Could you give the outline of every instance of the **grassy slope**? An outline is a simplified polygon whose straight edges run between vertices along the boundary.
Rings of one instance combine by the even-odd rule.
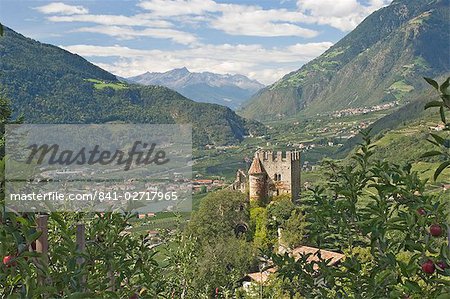
[[[413,97],[409,98],[409,103],[402,107],[388,114],[381,117],[369,127],[372,136],[386,133],[390,130],[416,123],[421,120],[432,120],[438,112],[435,110],[424,110],[426,103],[433,100],[439,100],[438,94],[436,92],[430,85],[428,88],[418,93]],[[356,145],[362,141],[361,137],[359,135],[348,140],[341,149],[337,152],[336,157],[341,158],[345,157]],[[439,82],[444,82],[447,77],[450,76],[450,72],[449,72],[435,79]]]
[[[281,115],[294,115],[302,111],[310,116],[319,112],[352,107],[370,106],[378,103],[398,100],[403,101],[427,85],[420,79],[423,75],[434,77],[450,71],[450,64],[448,60],[450,31],[441,29],[447,26],[449,9],[447,0],[434,1],[422,0],[401,0],[374,13],[365,20],[353,31],[318,58],[305,65],[300,69],[285,76],[281,80],[259,92],[240,113],[245,116],[265,121]]]
[[[427,117],[399,127],[377,136],[373,143],[376,145],[374,159],[385,160],[401,164],[411,163],[414,170],[418,171],[421,179],[430,179],[430,182],[434,184],[432,181],[432,175],[439,164],[439,158],[432,158],[424,159],[420,158],[423,153],[436,149],[428,140],[430,131],[430,127],[435,127],[439,122],[439,118],[434,117]],[[450,170],[446,169],[440,176],[436,184],[446,183],[450,183]],[[449,137],[447,132],[432,132],[440,135]]]

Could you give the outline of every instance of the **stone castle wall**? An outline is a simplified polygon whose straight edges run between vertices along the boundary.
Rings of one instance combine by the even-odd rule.
[[[292,194],[291,198],[297,201],[300,190],[300,152],[292,152],[288,151],[284,154],[280,151],[276,152],[268,151],[259,151],[254,155],[259,158],[267,174],[267,178],[266,191],[268,196],[274,196],[284,194]]]

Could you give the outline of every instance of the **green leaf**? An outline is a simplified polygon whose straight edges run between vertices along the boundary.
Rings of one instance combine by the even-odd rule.
[[[93,293],[86,293],[76,292],[78,293],[73,293],[67,298],[70,299],[81,299],[92,298],[96,298],[96,296],[99,296]]]
[[[407,290],[413,293],[419,293],[423,290],[422,289],[417,282],[409,280],[408,279],[405,283],[405,286]]]
[[[442,146],[441,145],[434,141],[435,140],[427,139],[427,141],[438,147]]]
[[[421,158],[431,157],[433,156],[437,156],[443,154],[439,151],[431,151],[427,152],[422,155],[421,154]]]
[[[24,218],[25,217],[17,217],[16,220],[17,222],[24,226],[28,225],[29,220]]]
[[[36,231],[36,232],[28,236],[25,236],[28,243],[34,242],[35,241],[42,235],[42,231]]]
[[[439,145],[444,145],[445,143],[445,139],[438,135],[431,133],[430,135],[432,136]]]
[[[440,86],[440,90],[442,94],[447,95],[448,95],[448,88],[450,85],[450,77],[448,77],[446,81]]]
[[[446,123],[446,120],[444,108],[442,105],[440,108],[440,113],[441,119],[444,124]]]
[[[450,293],[444,293],[440,295],[435,299],[450,299]]]
[[[415,250],[421,252],[423,251],[423,246],[420,244],[410,240],[406,241],[405,247],[409,250],[412,251],[410,250]]]
[[[450,95],[441,95],[441,98],[446,106],[450,109]]]
[[[436,170],[434,174],[434,179],[436,182],[436,180],[440,174],[441,174],[444,169],[450,166],[450,161],[446,161],[442,163]]]
[[[439,90],[439,84],[434,80],[430,78],[424,77],[424,78],[427,82],[428,83],[433,86],[436,90]]]
[[[428,102],[425,106],[425,110],[432,107],[441,107],[443,106],[443,102],[439,101],[430,101],[432,102]]]

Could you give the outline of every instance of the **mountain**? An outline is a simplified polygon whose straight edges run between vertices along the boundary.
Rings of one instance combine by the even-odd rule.
[[[260,120],[266,120],[299,114],[312,116],[318,113],[354,107],[370,106],[385,102],[399,101],[403,105],[410,97],[424,89],[428,85],[422,80],[422,76],[435,77],[450,72],[449,47],[450,34],[448,28],[450,9],[449,0],[395,0],[390,5],[371,14],[350,33],[320,56],[302,67],[298,70],[286,75],[280,80],[257,93],[239,113],[244,116]]]
[[[427,120],[433,117],[436,113],[433,109],[425,110],[424,108],[427,103],[432,100],[437,100],[435,92],[431,87],[421,92],[408,103],[391,113],[377,120],[367,128],[370,132],[371,136],[375,136],[376,139],[390,131],[403,127],[407,127],[409,124]],[[356,145],[363,142],[362,138],[359,134],[346,141],[336,154],[340,158],[344,157],[354,149]]]
[[[162,73],[153,72],[149,72],[133,77],[125,79],[130,82],[146,85],[161,85],[175,90],[185,96],[198,102],[214,103],[227,106],[233,109],[240,107],[245,102],[254,94],[259,90],[265,86],[260,83],[250,79],[242,75],[232,75],[228,74],[224,75],[207,72],[197,73],[189,71],[186,67],[178,69],[174,69],[170,71]]]
[[[256,134],[264,129],[261,124],[238,117],[230,108],[217,105],[194,102],[165,87],[129,84],[118,81],[114,75],[90,63],[81,57],[52,45],[44,44],[21,35],[8,28],[4,28],[4,36],[0,38],[0,95],[11,100],[15,115],[23,114],[27,123],[93,123],[116,122],[145,123],[191,123],[193,127],[193,140],[195,145],[216,144],[224,145],[239,142],[246,135],[252,133]]]
[[[410,102],[389,114],[377,120],[367,128],[370,132],[371,136],[373,136],[377,139],[390,132],[391,131],[401,130],[403,128],[408,128],[411,124],[431,122],[434,121],[436,125],[440,121],[435,119],[438,118],[439,111],[434,108],[426,110],[424,108],[427,103],[431,101],[440,101],[439,96],[435,89],[429,85],[429,86],[412,97]],[[363,141],[360,135],[357,135],[347,140],[337,153],[337,157],[341,158],[350,153],[355,146]],[[443,83],[450,75],[450,72],[446,75],[435,78],[439,84]],[[417,136],[411,135],[411,140],[417,140]],[[423,127],[422,131],[429,131],[429,127]],[[390,153],[392,157],[396,155],[395,150]],[[428,136],[422,139],[425,141]],[[391,140],[395,145],[395,140]]]

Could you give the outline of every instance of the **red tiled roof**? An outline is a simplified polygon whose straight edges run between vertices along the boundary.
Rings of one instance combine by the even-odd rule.
[[[314,262],[318,262],[319,260],[317,254],[320,250],[320,252],[322,259],[327,260],[331,259],[328,265],[333,266],[345,257],[345,255],[338,253],[326,250],[305,246],[301,246],[292,250],[292,255],[297,261],[302,254],[313,254],[307,258],[309,263]],[[270,274],[277,272],[277,268],[273,267],[266,270],[261,273],[257,272],[246,274],[250,279],[260,284],[264,284],[268,281]],[[314,270],[318,270],[318,264],[314,265]]]
[[[299,259],[302,254],[312,254],[312,255],[308,257],[308,261],[311,262],[318,262],[319,258],[317,254],[320,250],[321,258],[324,260],[330,260],[329,264],[327,265],[331,266],[334,265],[346,256],[342,254],[326,250],[306,246],[302,246],[294,249],[293,248],[292,255],[293,255],[295,259]],[[314,265],[314,268],[317,268],[317,265]]]
[[[214,181],[210,179],[200,179],[192,181],[195,183],[202,184],[212,184]]]

